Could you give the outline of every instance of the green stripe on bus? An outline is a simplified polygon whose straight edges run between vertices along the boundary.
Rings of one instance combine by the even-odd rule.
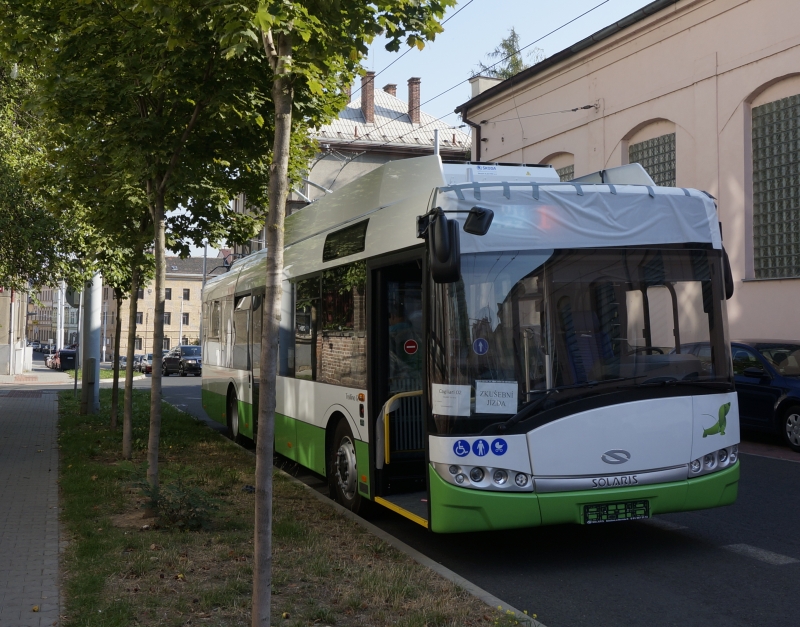
[[[213,420],[222,424],[226,424],[226,396],[203,389],[201,392],[202,404],[204,409],[209,417]]]
[[[533,493],[502,493],[461,488],[445,482],[430,466],[431,531],[445,533],[528,527],[544,524],[583,523],[583,505],[599,503],[649,500],[651,515],[717,507],[734,503],[737,495],[740,468],[738,463],[732,467],[700,478],[665,484],[635,487],[539,494]]]
[[[297,454],[296,461],[300,464],[322,475],[326,475],[325,433],[325,429],[295,419],[297,436]]]

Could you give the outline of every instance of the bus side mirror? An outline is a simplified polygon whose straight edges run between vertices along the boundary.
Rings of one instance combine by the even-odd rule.
[[[448,220],[444,213],[440,210],[431,216],[427,231],[427,238],[432,277],[435,283],[450,283],[457,282],[460,278],[460,248],[459,225],[457,221]]]
[[[722,251],[723,265],[724,291],[725,291],[725,299],[728,300],[732,298],[734,291],[734,284],[731,266],[728,255],[723,245]]]
[[[486,235],[489,229],[493,219],[493,212],[492,210],[475,206],[469,212],[463,228],[465,232],[469,233],[473,235],[482,236]]]

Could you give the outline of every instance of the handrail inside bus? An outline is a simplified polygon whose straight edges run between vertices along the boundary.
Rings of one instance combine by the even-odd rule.
[[[394,404],[402,398],[418,396],[422,395],[422,390],[416,390],[418,391],[401,392],[391,397],[384,405],[382,410],[383,416],[384,448],[384,463],[390,463],[390,456],[389,415],[391,412]]]

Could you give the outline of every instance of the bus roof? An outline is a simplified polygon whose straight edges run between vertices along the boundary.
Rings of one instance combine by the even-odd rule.
[[[417,217],[427,212],[433,200],[444,209],[467,211],[477,205],[494,210],[495,218],[488,235],[480,237],[461,232],[463,253],[496,250],[570,248],[696,243],[722,248],[714,200],[697,190],[646,185],[650,179],[641,168],[619,168],[588,176],[588,183],[560,183],[557,173],[551,167],[513,166],[498,164],[442,163],[437,155],[388,162],[286,218],[284,276],[288,279],[391,252],[422,246],[423,242],[416,237]],[[264,282],[266,259],[265,249],[236,262],[227,274],[207,282],[206,293],[215,297],[246,291],[247,286]],[[361,251],[323,261],[326,238],[331,234],[363,223]],[[614,180],[625,181],[632,176],[636,185],[607,184]],[[450,214],[463,223],[466,214]],[[597,177],[606,184],[594,184]]]

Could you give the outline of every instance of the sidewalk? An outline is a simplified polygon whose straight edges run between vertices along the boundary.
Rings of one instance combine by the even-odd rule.
[[[60,615],[59,572],[57,401],[55,390],[24,389],[0,387],[0,516],[0,627],[48,627],[58,624]]]

